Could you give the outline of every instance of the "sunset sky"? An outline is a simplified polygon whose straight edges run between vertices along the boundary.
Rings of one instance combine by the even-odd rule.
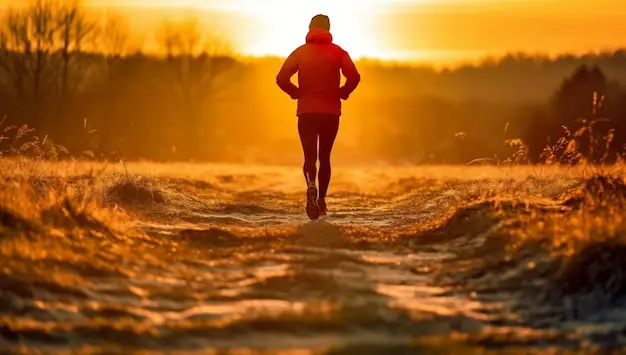
[[[323,12],[331,16],[332,30],[337,43],[357,57],[365,56],[384,59],[425,61],[433,63],[452,63],[480,58],[486,55],[498,56],[510,51],[553,54],[565,52],[580,52],[612,49],[626,45],[626,0],[308,0],[92,0],[84,2],[99,7],[110,6],[128,14],[133,28],[146,36],[167,16],[180,16],[193,12],[205,23],[209,23],[232,42],[238,51],[244,54],[263,55],[286,55],[303,41],[310,16]],[[0,0],[0,5],[19,5],[24,0]]]

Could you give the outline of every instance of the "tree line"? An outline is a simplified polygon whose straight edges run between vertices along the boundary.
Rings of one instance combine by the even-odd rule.
[[[94,14],[76,0],[33,0],[29,6],[7,10],[0,21],[0,119],[0,152],[9,152],[23,141],[34,140],[54,156],[86,156],[102,159],[194,160],[211,161],[220,160],[279,163],[301,161],[295,121],[295,105],[275,85],[274,77],[282,62],[282,58],[243,58],[224,40],[196,19],[163,22],[154,36],[161,53],[148,54],[140,43],[135,43],[127,17],[113,13]],[[385,160],[421,163],[465,163],[486,158],[495,161],[539,162],[544,161],[614,161],[626,145],[626,91],[619,82],[626,82],[626,52],[620,50],[609,53],[578,55],[565,54],[555,58],[515,54],[474,64],[439,70],[429,67],[358,61],[364,80],[346,106],[334,158],[348,162]]]
[[[95,14],[88,12],[78,0],[57,1],[53,0],[34,0],[28,7],[9,9],[0,23],[0,105],[12,124],[25,125],[47,137],[48,142],[56,141],[70,151],[96,151],[102,155],[122,151],[129,155],[150,157],[150,152],[142,150],[142,144],[153,139],[160,139],[162,146],[177,147],[180,157],[193,157],[189,143],[197,139],[198,122],[208,107],[218,100],[227,83],[219,80],[238,64],[228,43],[203,30],[199,22],[192,18],[176,22],[163,22],[156,38],[165,55],[149,57],[140,50],[129,52],[131,38],[130,27],[127,19],[117,14]]]

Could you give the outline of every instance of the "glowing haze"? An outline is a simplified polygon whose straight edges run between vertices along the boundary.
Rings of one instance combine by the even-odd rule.
[[[351,52],[354,57],[366,56],[383,59],[428,61],[434,63],[451,63],[491,55],[497,56],[512,51],[555,54],[565,52],[579,53],[588,51],[609,50],[626,45],[626,1],[620,0],[314,0],[85,0],[88,4],[99,7],[106,6],[114,7],[129,14],[133,27],[143,34],[155,28],[164,17],[193,13],[206,24],[210,24],[231,41],[239,53],[255,55],[286,55],[303,41],[309,19],[318,12],[331,16],[332,31],[337,43]],[[0,0],[0,5],[19,5],[27,0]]]

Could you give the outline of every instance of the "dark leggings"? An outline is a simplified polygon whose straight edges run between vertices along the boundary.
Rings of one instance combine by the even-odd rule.
[[[333,146],[339,127],[339,117],[327,114],[306,114],[299,116],[298,122],[298,129],[304,153],[304,161],[303,171],[308,184],[310,178],[314,183],[316,176],[316,163],[319,157],[320,164],[319,171],[319,198],[325,199],[331,176],[331,168],[330,157]],[[319,155],[318,152],[318,139],[319,141]]]

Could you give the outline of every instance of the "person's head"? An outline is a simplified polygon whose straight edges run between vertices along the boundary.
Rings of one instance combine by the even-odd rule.
[[[329,17],[325,15],[320,14],[315,16],[314,16],[311,20],[309,27],[310,30],[315,29],[322,29],[328,31],[330,31],[330,22]]]

